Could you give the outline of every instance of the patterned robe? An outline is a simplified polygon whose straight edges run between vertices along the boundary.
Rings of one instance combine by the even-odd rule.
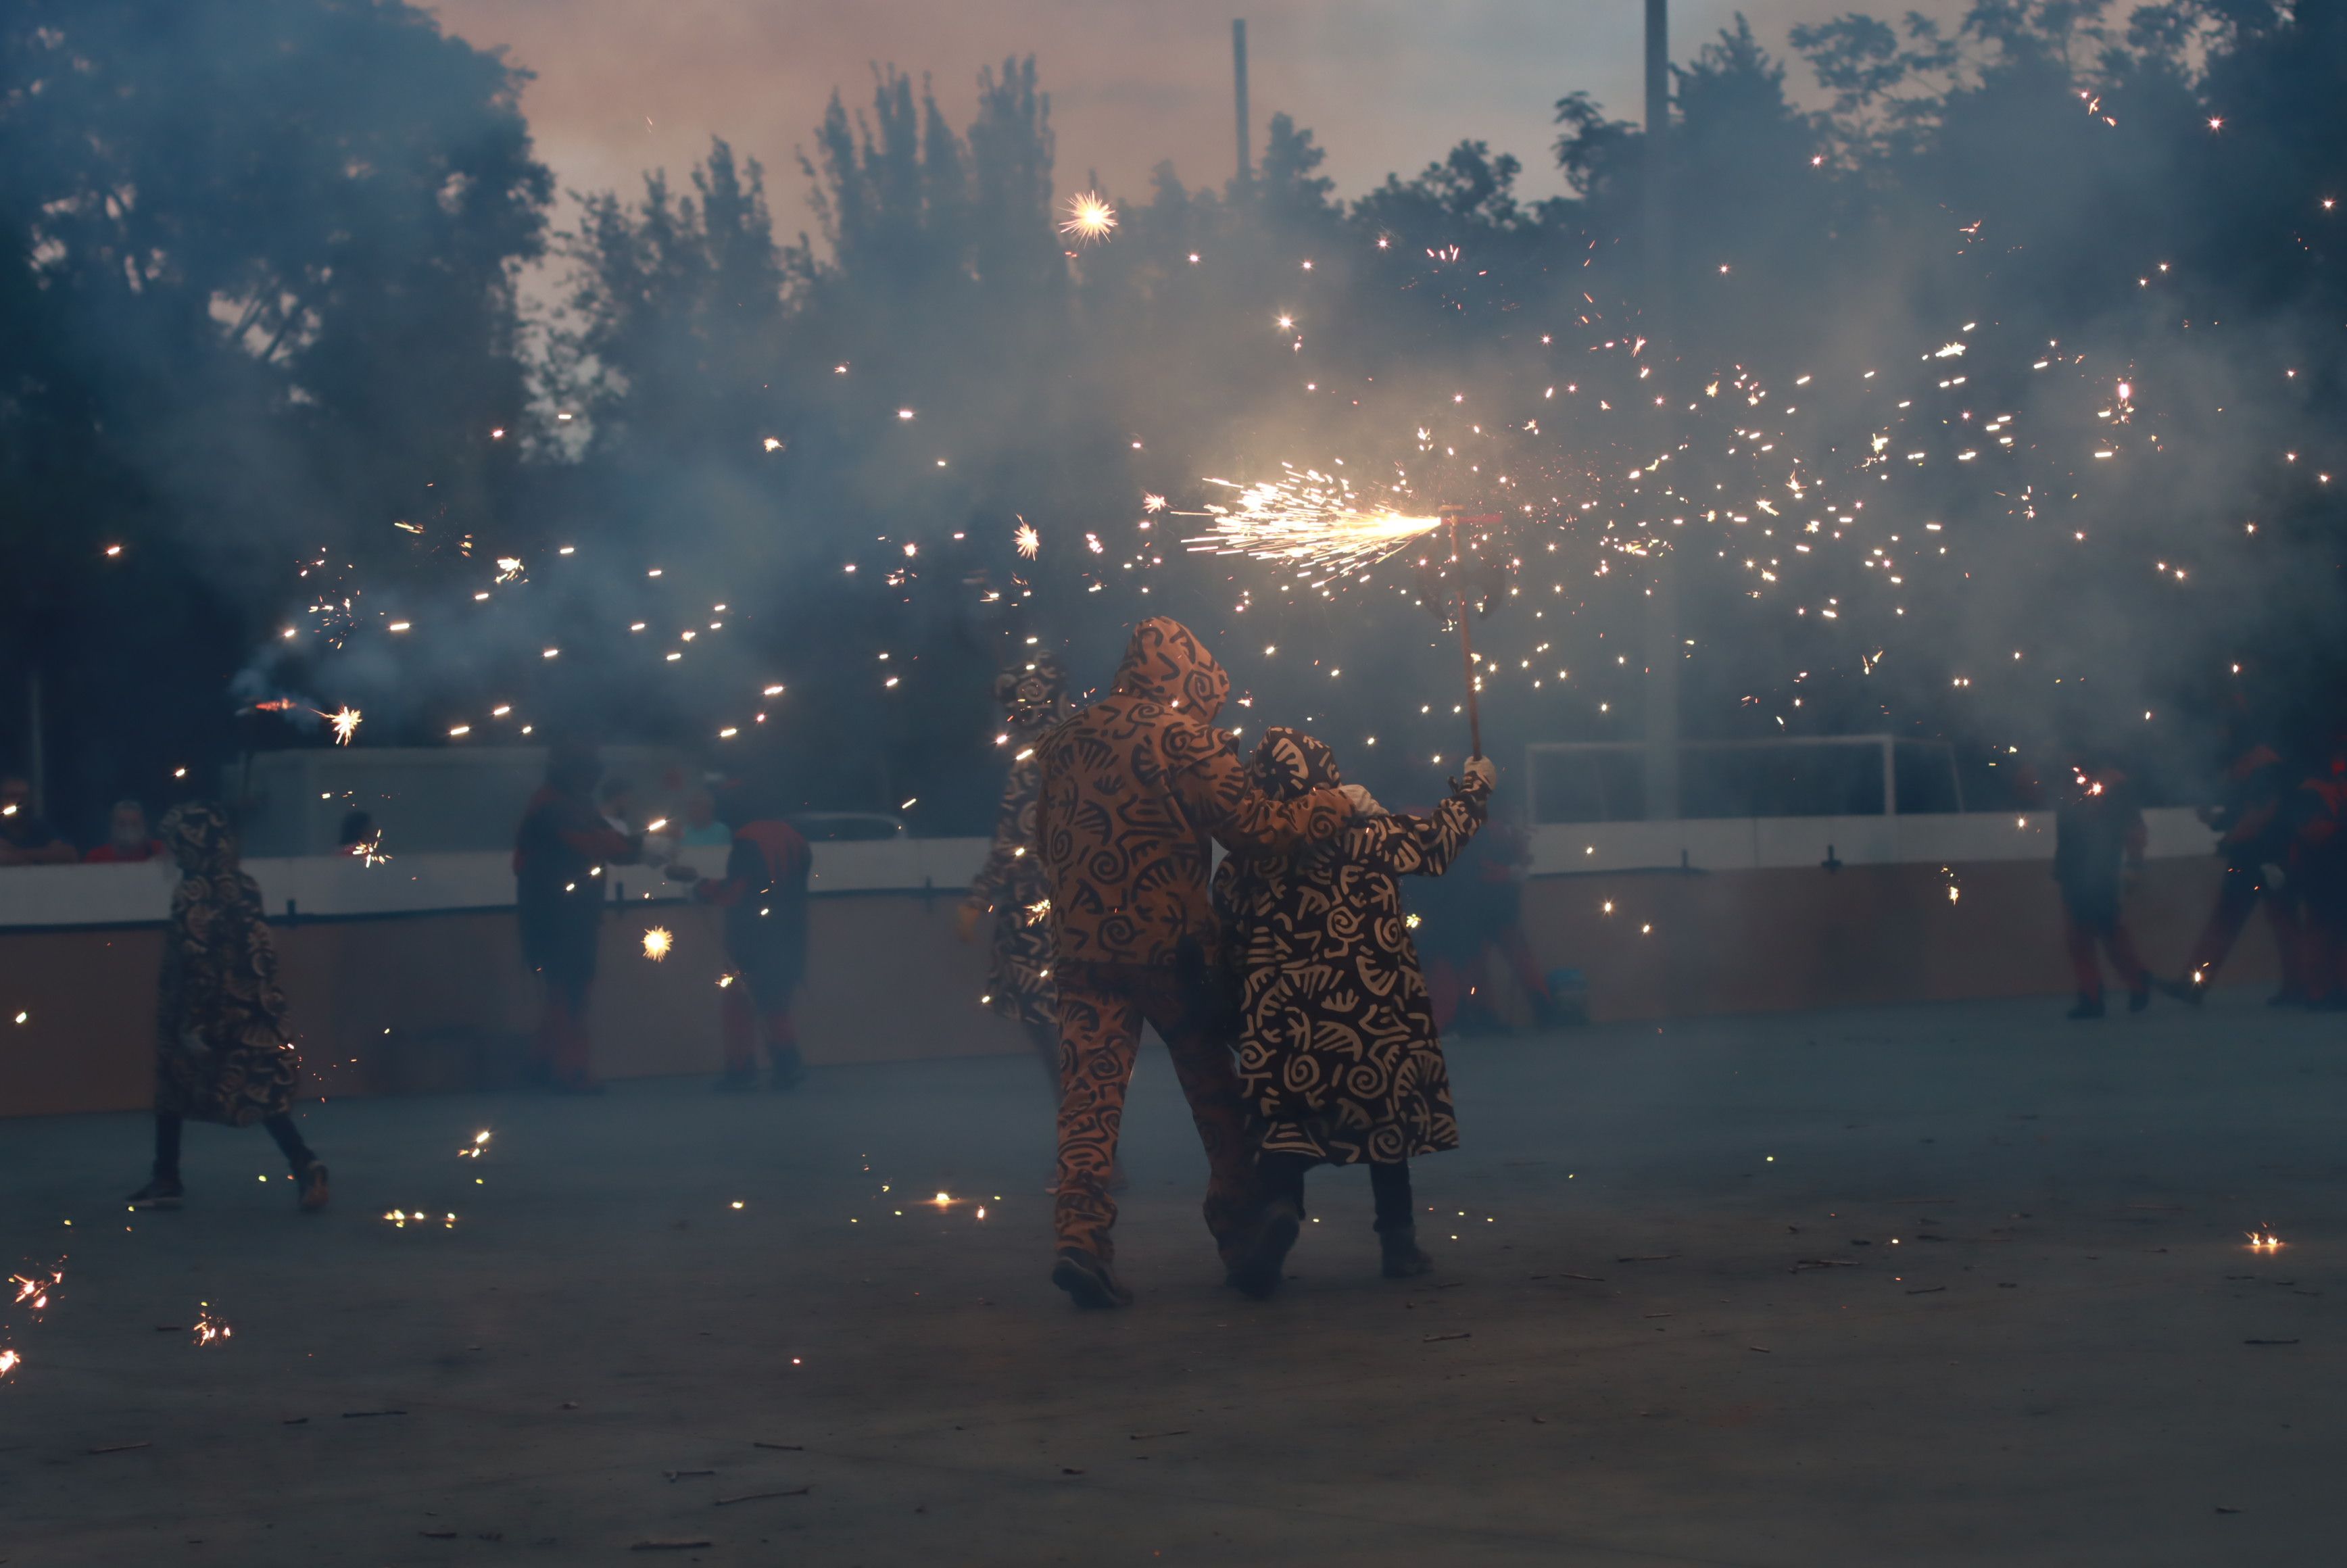
[[[285,1005],[257,883],[235,866],[233,833],[222,808],[190,803],[168,813],[159,830],[183,872],[173,899],[159,984],[157,1112],[242,1127],[289,1111],[302,1065],[284,1025]]]
[[[1457,1131],[1436,1025],[1403,911],[1398,876],[1440,876],[1486,818],[1488,788],[1471,779],[1430,815],[1356,818],[1329,846],[1232,855],[1215,875],[1215,901],[1228,931],[1227,951],[1240,976],[1243,1020],[1239,1067],[1243,1092],[1261,1123],[1261,1148],[1336,1163],[1389,1163],[1456,1147]],[[1339,783],[1333,755],[1313,738],[1276,727],[1266,733],[1251,767],[1267,793],[1290,795]]]
[[[1137,625],[1110,695],[1048,732],[1038,747],[1042,776],[1037,839],[1051,892],[1054,949],[1061,964],[1091,963],[1162,967],[1210,961],[1219,936],[1208,886],[1211,845],[1273,850],[1333,838],[1350,815],[1350,804],[1334,788],[1308,790],[1284,801],[1267,797],[1251,782],[1227,734],[1211,726],[1230,688],[1228,676],[1186,626],[1161,616]]]
[[[1050,976],[1054,959],[1047,905],[1051,893],[1036,845],[1041,777],[1040,763],[1030,744],[1012,764],[999,810],[992,847],[971,888],[968,903],[991,920],[987,992],[994,1013],[1023,1023],[1049,1026],[1058,1021],[1056,992]]]

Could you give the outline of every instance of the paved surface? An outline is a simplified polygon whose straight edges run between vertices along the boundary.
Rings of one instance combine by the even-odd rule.
[[[309,1116],[309,1134],[338,1173],[333,1212],[299,1217],[262,1133],[190,1128],[187,1211],[133,1217],[110,1200],[143,1175],[146,1127],[130,1116],[6,1122],[0,1137],[0,1262],[70,1256],[48,1312],[0,1311],[26,1363],[0,1385],[0,1557],[15,1564],[630,1563],[636,1542],[686,1541],[661,1560],[823,1564],[1231,1562],[1659,1564],[2320,1563],[2339,1561],[2342,1243],[2342,1025],[2226,995],[2207,1009],[2066,1025],[2055,1002],[1860,1011],[1461,1042],[1452,1053],[1467,1150],[1421,1163],[1422,1224],[1442,1267],[1427,1282],[1379,1281],[1360,1173],[1323,1174],[1286,1294],[1260,1306],[1222,1290],[1194,1206],[1202,1172],[1162,1055],[1144,1058],[1127,1146],[1134,1183],[1121,1229],[1135,1310],[1078,1316],[1047,1283],[1046,1112],[1033,1064],[1021,1059],[825,1071],[798,1097],[721,1098],[682,1080],[629,1085],[595,1102],[431,1097],[332,1104]],[[206,1301],[234,1335],[198,1348],[187,1328]],[[393,1208],[459,1217],[401,1230],[377,1216]],[[2246,1250],[2253,1225],[2285,1238],[2276,1255]],[[487,1126],[487,1157],[456,1157]]]

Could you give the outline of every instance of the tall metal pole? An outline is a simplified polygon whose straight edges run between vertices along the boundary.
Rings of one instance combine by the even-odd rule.
[[[1242,189],[1250,181],[1252,173],[1246,34],[1246,22],[1242,18],[1232,22],[1232,39],[1235,78],[1235,99],[1236,138],[1236,178]]]
[[[1645,333],[1648,341],[1643,355],[1655,369],[1649,382],[1660,401],[1654,428],[1661,452],[1674,449],[1676,360],[1671,301],[1670,138],[1668,0],[1645,0]],[[1676,567],[1667,547],[1655,553],[1645,630],[1645,815],[1652,820],[1674,820],[1681,815],[1679,671],[1683,657],[1676,598]],[[1653,477],[1658,487],[1686,477],[1658,466]],[[1667,509],[1657,503],[1651,518],[1658,530],[1668,527]]]

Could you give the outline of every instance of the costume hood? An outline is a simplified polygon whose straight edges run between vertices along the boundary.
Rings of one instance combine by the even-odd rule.
[[[1172,618],[1157,617],[1143,620],[1135,628],[1112,687],[1116,693],[1146,698],[1212,724],[1229,692],[1229,677],[1192,631]]]

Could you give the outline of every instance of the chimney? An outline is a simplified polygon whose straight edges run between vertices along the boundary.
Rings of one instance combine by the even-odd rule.
[[[1247,69],[1246,25],[1245,19],[1233,19],[1232,27],[1236,137],[1236,176],[1240,186],[1248,183],[1252,175]]]

